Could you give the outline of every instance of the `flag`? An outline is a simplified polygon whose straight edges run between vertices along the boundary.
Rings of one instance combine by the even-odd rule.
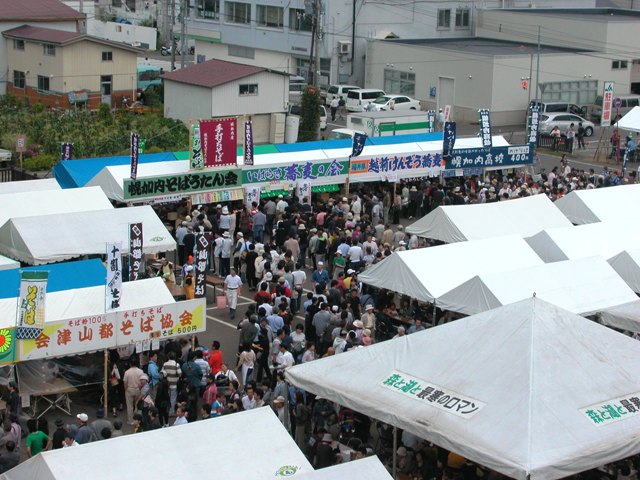
[[[249,120],[245,122],[245,134],[244,157],[244,165],[248,165],[250,166],[254,165],[254,148],[252,126],[252,121],[249,117]]]
[[[456,137],[456,122],[445,122],[444,128],[443,139],[443,157],[447,158],[450,157],[454,148]]]
[[[130,242],[129,251],[130,255],[129,272],[129,280],[134,281],[139,278],[143,255],[143,223],[134,223],[129,225],[129,238]]]
[[[201,146],[200,129],[200,124],[192,124],[190,133],[191,137],[191,142],[189,154],[190,158],[190,169],[195,170],[204,169],[204,160]]]
[[[114,243],[108,243],[106,247],[106,261],[107,271],[106,284],[105,311],[117,310],[120,306],[122,293],[122,258],[121,254],[122,248],[122,242],[116,242]]]
[[[61,160],[63,161],[67,160],[71,160],[73,156],[73,144],[71,143],[62,143],[61,146]]]
[[[480,130],[482,141],[482,147],[486,150],[490,150],[492,146],[492,140],[490,120],[490,114],[488,109],[478,109],[480,125]]]
[[[233,117],[208,120],[200,122],[200,132],[201,144],[204,160],[205,168],[214,167],[237,165],[237,154],[236,150],[237,144],[236,132],[237,118]]]
[[[351,157],[355,157],[359,156],[362,152],[367,138],[367,135],[363,133],[354,133]]]
[[[46,290],[48,276],[48,272],[40,271],[23,271],[21,275],[20,294],[19,300],[17,329],[16,334],[16,339],[35,339],[39,337],[44,327],[45,312]]]
[[[136,180],[137,176],[137,172],[139,152],[139,138],[138,134],[131,132],[131,140],[130,144],[131,148],[130,158],[131,162],[131,174],[130,176],[132,180]]]
[[[205,233],[198,233],[196,236],[196,251],[195,274],[195,279],[194,294],[195,298],[201,298],[206,297],[206,274],[208,259],[208,248],[210,244]]]

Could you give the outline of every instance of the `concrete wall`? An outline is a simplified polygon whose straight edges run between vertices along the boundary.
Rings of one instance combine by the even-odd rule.
[[[142,45],[142,48],[156,50],[157,29],[149,27],[145,27],[112,22],[103,22],[93,18],[88,20],[87,25],[87,33],[90,35],[118,42],[122,42],[129,45],[138,46]]]
[[[213,117],[232,115],[249,115],[279,112],[285,112],[288,100],[288,76],[265,72],[261,72],[236,81],[221,85],[213,89],[211,104],[211,111]],[[258,95],[239,95],[239,84],[258,84]]]
[[[164,116],[171,118],[178,119],[186,123],[194,120],[212,118],[211,104],[212,92],[209,88],[193,86],[164,79]]]
[[[196,40],[196,53],[198,56],[203,55],[206,60],[216,59],[249,65],[260,66],[279,71],[295,74],[295,60],[291,54],[284,53],[271,50],[257,49],[254,50],[255,56],[253,59],[237,56],[229,55],[229,44],[213,43],[204,41]]]

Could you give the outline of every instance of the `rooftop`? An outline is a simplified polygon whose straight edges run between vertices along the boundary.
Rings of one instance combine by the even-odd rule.
[[[523,8],[521,9],[504,9],[504,11],[518,13],[540,16],[560,17],[586,21],[628,21],[640,18],[640,11],[615,8]]]
[[[396,39],[382,40],[385,42],[389,42],[450,50],[489,56],[502,56],[525,55],[535,54],[537,51],[537,44],[526,43],[475,37],[468,37],[466,38],[434,39]],[[589,51],[580,49],[541,45],[540,54],[572,53]]]
[[[278,74],[287,75],[286,73],[274,71],[267,68],[247,65],[215,59],[212,59],[205,62],[162,75],[162,78],[173,81],[204,87],[211,88],[236,80],[258,73],[266,71]]]
[[[64,4],[59,0],[0,0],[0,19],[3,21],[45,21],[68,20],[77,20],[84,19],[85,15]]]

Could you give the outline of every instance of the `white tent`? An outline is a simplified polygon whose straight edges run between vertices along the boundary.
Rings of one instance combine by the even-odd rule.
[[[640,228],[636,223],[630,222],[623,224],[614,224],[607,222],[598,222],[590,224],[550,229],[546,229],[526,239],[526,241],[537,254],[546,262],[553,262],[599,255],[607,259],[628,248],[636,246],[640,237]]]
[[[50,190],[60,190],[61,188],[56,179],[52,178],[45,179],[29,180],[23,181],[1,182],[0,185],[0,194],[6,194],[24,192],[36,192]]]
[[[640,203],[640,183],[613,187],[573,191],[555,202],[556,207],[574,224],[582,224],[598,222],[626,223],[631,221],[629,209]]]
[[[529,298],[534,294],[543,300],[577,314],[586,315],[596,313],[604,309],[620,305],[638,299],[635,294],[603,257],[589,257],[580,259],[557,262],[495,273],[480,274],[439,297],[438,304],[440,308],[470,315]]]
[[[286,369],[287,378],[296,386],[403,429],[515,479],[552,480],[568,476],[640,452],[640,411],[629,402],[629,397],[640,397],[640,383],[640,350],[637,341],[540,300],[530,299],[410,335]],[[625,409],[620,398],[632,406],[633,412]],[[615,409],[614,420],[607,412]]]
[[[265,479],[299,475],[314,470],[270,408],[265,407],[208,420],[90,443],[76,447],[48,451],[37,455],[0,476],[0,480],[19,480],[28,479],[49,480],[66,479],[78,476],[78,472],[87,472],[87,477],[93,480],[110,480],[114,478],[140,479],[167,478],[174,480],[188,480],[211,476],[227,480]],[[246,438],[256,447],[251,449]]]
[[[0,255],[0,270],[4,270],[15,269],[20,267],[20,263],[7,257]]]
[[[616,126],[620,129],[628,131],[636,132],[640,132],[640,107],[636,106],[618,121]]]
[[[623,330],[634,332],[640,332],[640,300],[636,300],[631,302],[604,310],[600,312],[599,317],[602,324],[617,328]]]
[[[640,293],[640,249],[636,248],[623,251],[609,259],[608,262],[613,268],[634,292]]]
[[[383,480],[391,480],[392,478],[380,461],[376,456],[373,456],[362,459],[348,462],[302,474],[295,477],[301,480],[341,480],[350,479]]]
[[[0,226],[11,218],[18,217],[43,216],[44,215],[70,213],[109,209],[113,208],[111,202],[99,187],[40,191],[36,193],[30,192],[24,192],[0,195]]]
[[[480,204],[443,206],[437,208],[408,227],[405,231],[409,233],[450,243],[488,238],[507,235],[515,235],[526,237],[534,234],[545,228],[563,227],[572,225],[545,195],[535,195],[527,197],[502,202]]]
[[[482,272],[500,272],[513,268],[513,263],[507,259],[517,259],[517,266],[526,266],[543,265],[543,262],[521,237],[514,236],[507,236],[488,239],[454,243],[393,253],[390,257],[368,269],[357,278],[363,282],[379,288],[386,288],[422,301],[431,302],[450,290]],[[483,261],[486,259],[498,259],[494,261]]]
[[[135,207],[64,214],[58,214],[20,218],[13,218],[0,227],[0,253],[32,265],[58,262],[85,255],[104,254],[108,242],[122,241],[122,253],[129,253],[129,224],[143,222],[143,253],[154,253],[173,250],[177,247],[175,240],[150,206]]]

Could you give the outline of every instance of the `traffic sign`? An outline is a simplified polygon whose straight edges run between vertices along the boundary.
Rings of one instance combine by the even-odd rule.
[[[616,108],[620,108],[622,103],[620,97],[616,97],[613,101],[613,106]]]
[[[24,135],[19,135],[16,140],[16,152],[25,152],[26,150],[26,136]]]

